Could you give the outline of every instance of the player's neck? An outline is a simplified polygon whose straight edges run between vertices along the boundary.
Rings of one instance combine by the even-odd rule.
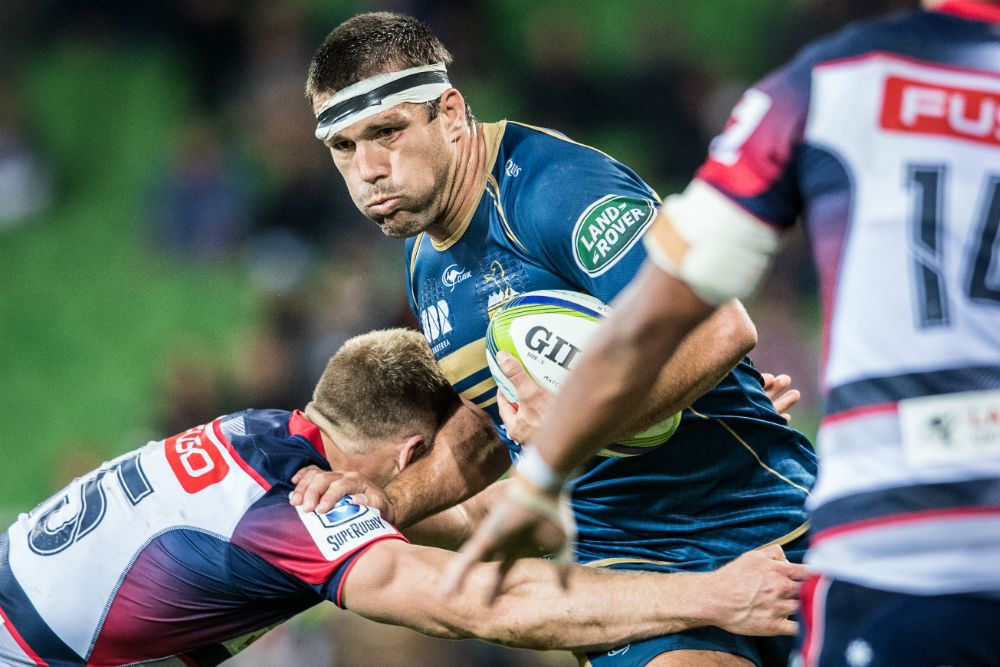
[[[486,176],[486,153],[485,140],[480,125],[473,122],[468,133],[464,135],[456,149],[456,168],[450,183],[446,201],[445,214],[440,222],[428,227],[426,231],[433,241],[440,244],[448,240],[461,226],[463,222],[477,205],[481,196],[482,186]]]

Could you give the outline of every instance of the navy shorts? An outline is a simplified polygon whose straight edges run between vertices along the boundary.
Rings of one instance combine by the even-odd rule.
[[[632,644],[601,653],[592,653],[587,656],[592,667],[642,667],[659,655],[669,651],[694,649],[724,652],[744,657],[758,667],[786,667],[795,637],[751,637],[735,635],[716,627],[697,628]]]
[[[744,657],[758,667],[787,667],[790,655],[795,644],[795,638],[790,636],[772,637],[752,637],[736,635],[716,627],[706,626],[646,640],[599,653],[589,653],[587,657],[592,667],[642,667],[658,655],[674,650],[703,650],[724,652]],[[801,563],[808,543],[808,536],[803,536],[783,547],[790,562]],[[658,569],[666,572],[687,570],[681,566],[658,568],[646,566],[619,566],[611,569]]]
[[[1000,667],[1000,595],[994,593],[923,596],[882,591],[823,577],[814,577],[804,584],[802,595],[802,622],[797,656],[792,664],[805,667]]]

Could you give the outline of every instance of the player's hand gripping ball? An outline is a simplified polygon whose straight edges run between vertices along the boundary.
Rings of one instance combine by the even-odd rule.
[[[601,325],[601,321],[611,313],[611,308],[590,295],[562,290],[539,290],[515,296],[490,320],[486,338],[487,360],[492,374],[505,398],[516,406],[518,401],[517,392],[500,368],[495,356],[503,349],[521,362],[526,372],[541,386],[554,393],[559,392],[573,367],[574,362]],[[608,445],[597,454],[606,457],[626,457],[647,453],[665,443],[675,433],[682,414],[677,413],[662,422],[621,442]]]

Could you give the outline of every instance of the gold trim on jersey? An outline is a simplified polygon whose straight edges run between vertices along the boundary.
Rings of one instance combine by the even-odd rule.
[[[409,259],[410,264],[409,268],[410,278],[410,295],[415,308],[417,307],[416,289],[414,283],[413,277],[415,272],[417,259],[421,243],[426,234],[421,233],[417,235],[412,253]]]
[[[809,496],[809,490],[793,482],[765,464],[755,450],[751,447],[727,424],[721,418],[713,418],[721,425],[741,444],[752,454],[757,461],[759,465],[785,482],[790,485],[801,490]],[[714,419],[704,415],[689,407],[688,409],[694,414],[699,417],[706,420]]]
[[[490,173],[487,178],[488,185],[492,186],[495,193],[488,188],[486,189],[486,193],[490,195],[495,207],[499,213],[505,235],[528,255],[531,255],[523,243],[517,238],[507,220],[503,209],[500,203],[500,199],[499,184]]]
[[[485,171],[486,175],[480,187],[474,204],[456,231],[440,244],[431,239],[432,245],[437,251],[445,251],[459,241],[469,226],[480,204],[489,179],[497,158],[502,137],[506,128],[506,120],[498,123],[487,123],[477,125],[482,131],[487,159]]]
[[[607,567],[620,564],[639,564],[662,565],[674,565],[674,562],[660,561],[646,559],[630,558],[607,558],[580,564],[587,567]]]
[[[755,550],[759,550],[774,545],[785,545],[804,535],[810,529],[810,523],[808,520],[797,528],[789,533],[785,535],[754,549]]]

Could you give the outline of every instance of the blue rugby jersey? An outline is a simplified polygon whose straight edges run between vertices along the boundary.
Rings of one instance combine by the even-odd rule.
[[[490,164],[479,203],[451,238],[439,246],[423,234],[406,241],[409,300],[437,359],[455,389],[488,412],[515,459],[521,445],[506,438],[496,403],[496,385],[487,366],[484,337],[490,316],[515,294],[538,289],[560,289],[586,292],[608,303],[632,279],[646,255],[638,240],[655,215],[657,196],[634,172],[600,152],[551,131],[509,122],[482,125]],[[679,428],[667,445],[633,458],[594,458],[574,484],[573,503],[579,528],[578,561],[647,568],[713,568],[743,552],[773,542],[799,545],[808,522],[802,505],[815,477],[816,459],[805,437],[786,426],[763,392],[761,377],[746,359],[714,389],[685,411]]]
[[[176,667],[213,667],[240,651],[277,624],[327,598],[341,606],[340,593],[344,578],[360,554],[380,539],[405,539],[373,509],[344,503],[325,515],[301,512],[289,504],[290,478],[301,467],[312,464],[329,470],[318,428],[297,412],[250,410],[222,418],[121,456],[77,480],[18,520],[0,538],[0,665],[31,665],[108,667],[140,663]]]
[[[907,11],[879,20],[851,25],[806,47],[793,61],[762,80],[742,100],[697,176],[760,221],[785,230],[802,215],[819,272],[824,318],[822,385],[825,402],[817,445],[824,462],[810,504],[814,537],[807,562],[816,572],[873,588],[919,594],[1000,590],[1000,351],[1000,301],[996,258],[1000,203],[1000,6],[951,0],[934,11]]]

